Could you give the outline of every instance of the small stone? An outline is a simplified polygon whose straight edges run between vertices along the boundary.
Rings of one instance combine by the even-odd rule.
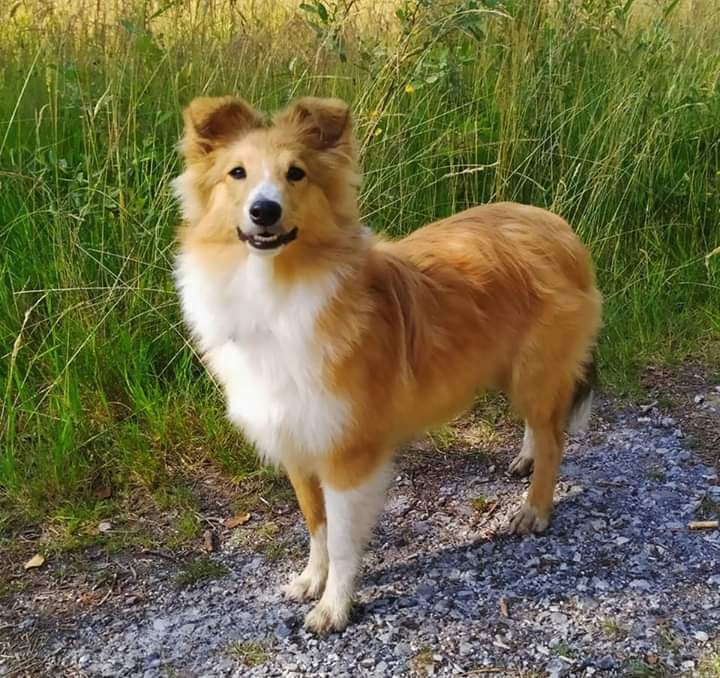
[[[170,623],[167,620],[160,618],[153,620],[153,628],[155,631],[162,632],[166,631],[170,627]]]
[[[569,618],[564,614],[560,612],[554,612],[550,614],[550,621],[554,624],[560,626],[568,625]]]
[[[693,634],[693,635],[695,639],[702,643],[704,643],[708,641],[709,637],[707,633],[702,631],[698,631]]]
[[[549,677],[555,678],[563,675],[567,672],[567,668],[565,664],[559,658],[555,658],[546,665],[546,669]]]
[[[412,650],[409,644],[405,642],[400,642],[395,645],[393,649],[394,654],[402,657],[407,656],[411,654]]]
[[[428,522],[424,521],[418,521],[413,527],[413,531],[418,535],[422,535],[427,533],[430,531],[431,527]]]
[[[608,670],[613,668],[616,664],[616,660],[610,655],[606,655],[600,659],[597,663],[597,668],[604,670]]]
[[[705,396],[702,394],[698,394],[693,399],[695,404],[701,404],[705,401]]]
[[[651,585],[648,581],[640,579],[630,581],[629,587],[638,590],[651,590]]]
[[[274,633],[277,638],[281,639],[289,637],[291,634],[291,630],[286,624],[281,622],[282,623],[278,624],[274,630]]]
[[[616,546],[621,546],[630,542],[632,540],[627,537],[621,536],[622,537],[618,537],[615,541]]]
[[[108,521],[103,521],[98,524],[98,531],[101,533],[105,533],[109,532],[112,528],[112,524]]]

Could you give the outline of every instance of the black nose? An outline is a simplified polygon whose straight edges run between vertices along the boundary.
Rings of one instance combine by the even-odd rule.
[[[268,227],[274,225],[280,218],[282,211],[281,205],[275,201],[262,199],[256,201],[250,206],[249,213],[252,220],[256,225]]]

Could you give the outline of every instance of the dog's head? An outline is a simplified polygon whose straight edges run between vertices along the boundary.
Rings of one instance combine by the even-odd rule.
[[[260,255],[276,255],[301,243],[314,246],[333,240],[339,232],[357,224],[356,192],[358,181],[353,133],[349,108],[340,100],[308,97],[297,100],[267,123],[243,100],[231,97],[194,99],[184,112],[185,129],[181,144],[186,169],[174,184],[190,231],[203,241],[247,248],[248,252]]]

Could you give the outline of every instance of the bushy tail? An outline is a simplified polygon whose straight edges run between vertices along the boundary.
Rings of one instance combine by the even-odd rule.
[[[567,427],[568,433],[577,434],[585,431],[588,425],[591,413],[594,393],[598,380],[595,354],[585,366],[583,375],[576,383],[569,415]]]

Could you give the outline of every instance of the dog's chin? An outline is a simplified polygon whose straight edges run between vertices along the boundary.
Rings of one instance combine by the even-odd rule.
[[[237,227],[237,234],[241,242],[245,243],[249,251],[264,256],[274,256],[296,239],[298,234],[298,228],[294,227],[288,231],[275,234],[247,234],[239,227]]]

